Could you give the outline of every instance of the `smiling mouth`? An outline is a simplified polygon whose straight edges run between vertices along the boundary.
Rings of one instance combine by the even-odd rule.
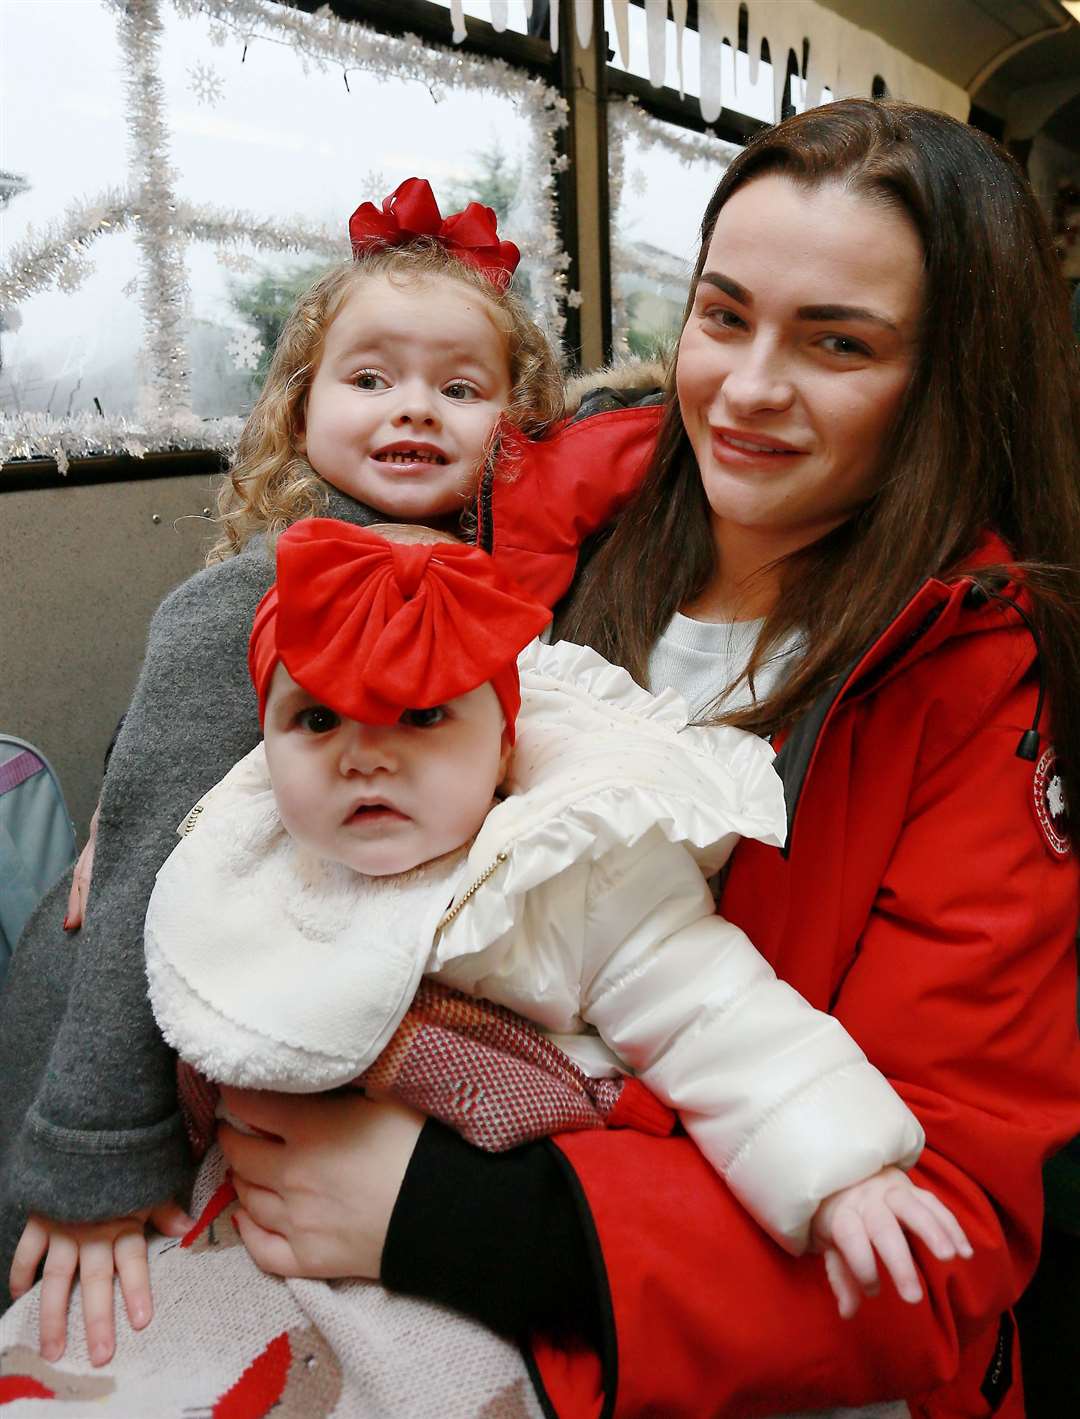
[[[413,449],[398,449],[387,451],[379,451],[372,455],[374,461],[399,465],[424,463],[435,466],[446,466],[449,461],[443,454],[427,450]]]
[[[790,456],[797,454],[799,450],[760,444],[747,439],[738,438],[726,433],[719,433],[715,436],[726,444],[741,451],[757,455],[784,456]]]

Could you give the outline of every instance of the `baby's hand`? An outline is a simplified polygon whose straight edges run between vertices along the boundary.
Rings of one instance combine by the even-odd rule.
[[[107,1363],[114,1353],[113,1276],[117,1275],[132,1328],[141,1329],[151,1321],[152,1309],[145,1228],[148,1222],[165,1235],[182,1236],[194,1223],[176,1203],[170,1201],[123,1217],[92,1223],[62,1223],[33,1213],[27,1222],[12,1260],[9,1285],[13,1298],[18,1298],[32,1287],[40,1262],[45,1259],[39,1306],[39,1340],[41,1357],[53,1363],[61,1358],[66,1344],[68,1302],[76,1274],[80,1276],[83,1317],[90,1360],[95,1366]]]
[[[921,1300],[923,1293],[903,1228],[921,1239],[939,1260],[949,1260],[958,1255],[968,1258],[974,1253],[953,1213],[930,1192],[915,1186],[903,1171],[889,1166],[866,1180],[835,1192],[821,1203],[811,1223],[811,1250],[824,1253],[827,1276],[838,1302],[840,1316],[847,1319],[857,1311],[864,1293],[873,1297],[880,1288],[874,1253],[878,1254],[903,1300],[913,1304]]]

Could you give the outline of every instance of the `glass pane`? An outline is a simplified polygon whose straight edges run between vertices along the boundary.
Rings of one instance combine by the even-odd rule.
[[[347,221],[360,201],[380,201],[408,176],[427,176],[445,214],[476,197],[499,209],[509,235],[528,230],[522,202],[531,127],[509,97],[438,88],[437,83],[386,81],[375,73],[306,64],[296,49],[261,38],[245,47],[242,38],[212,29],[200,15],[186,18],[166,12],[162,49],[166,116],[171,135],[177,194],[218,218],[221,241],[193,244],[188,259],[192,314],[198,334],[192,353],[194,411],[206,415],[240,411],[257,388],[275,332],[294,294],[330,263],[348,256]]]
[[[100,4],[63,0],[47,5],[0,0],[0,79],[4,118],[0,129],[0,271],[14,258],[26,263],[0,313],[0,413],[46,413],[59,419],[88,410],[130,414],[135,404],[135,367],[142,342],[142,318],[131,282],[139,270],[133,236],[111,227],[84,246],[73,246],[70,239],[90,233],[110,206],[115,207],[127,182],[127,137],[122,106],[110,97],[122,83],[114,12]],[[48,54],[49,83],[40,56]]]
[[[611,102],[608,129],[612,213],[613,324],[616,350],[649,356],[671,350],[676,339],[697,250],[701,218],[721,176],[738,147],[667,124],[624,102]]]
[[[49,416],[154,414],[158,434],[189,406],[200,419],[244,414],[257,391],[276,333],[296,291],[330,263],[348,257],[347,218],[362,200],[380,200],[408,176],[428,177],[446,214],[475,198],[497,208],[503,230],[526,254],[520,285],[550,314],[558,239],[547,208],[552,178],[543,128],[559,122],[559,107],[545,107],[543,86],[493,62],[464,56],[459,65],[405,37],[375,35],[335,19],[274,6],[255,22],[234,16],[224,4],[193,13],[191,5],[143,0],[135,13],[161,19],[159,43],[138,45],[139,57],[160,80],[160,115],[166,135],[149,200],[134,193],[137,147],[153,129],[154,93],[146,84],[129,98],[124,41],[130,23],[122,7],[103,0],[2,0],[4,110],[20,121],[1,125],[0,204],[4,208],[0,279],[10,278],[0,321],[0,413],[48,412]],[[170,277],[169,300],[149,300],[155,287],[135,235],[159,226],[151,257]],[[163,348],[179,351],[163,380],[147,352],[169,319],[175,322]],[[40,56],[47,52],[52,83],[43,83]],[[106,209],[111,223],[83,240]]]

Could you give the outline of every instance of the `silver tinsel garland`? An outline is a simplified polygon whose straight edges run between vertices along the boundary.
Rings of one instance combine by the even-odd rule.
[[[158,0],[128,0],[119,9],[118,38],[124,63],[132,176],[140,218],[135,230],[142,261],[141,294],[151,381],[144,395],[147,417],[155,420],[189,412],[191,400],[189,359],[183,335],[183,320],[189,294],[183,243],[173,223],[175,173],[169,162],[169,137],[163,114],[164,91],[158,68],[161,28]]]
[[[141,278],[127,288],[139,294],[145,323],[150,382],[135,420],[86,414],[60,420],[46,415],[0,415],[0,459],[53,456],[63,469],[71,458],[96,453],[140,453],[167,448],[232,447],[241,421],[197,419],[190,411],[190,365],[182,330],[189,299],[184,250],[191,240],[213,243],[225,262],[239,260],[241,249],[318,254],[333,260],[348,256],[345,233],[188,203],[176,194],[158,65],[162,0],[103,0],[116,11],[127,98],[126,118],[131,154],[130,186],[75,203],[43,233],[28,233],[0,270],[0,307],[10,311],[33,293],[52,287],[74,289],[88,272],[86,253],[97,240],[115,231],[133,231],[140,250]],[[530,139],[526,167],[535,205],[530,236],[517,242],[532,267],[532,288],[542,321],[555,340],[563,331],[569,260],[558,235],[555,176],[568,162],[557,150],[557,134],[566,125],[568,106],[557,90],[504,62],[427,44],[412,35],[389,36],[337,18],[325,7],[313,15],[266,0],[167,0],[181,16],[208,18],[211,44],[268,42],[286,45],[300,56],[304,70],[366,72],[381,78],[420,82],[437,98],[440,90],[457,89],[509,98],[529,123]]]
[[[42,412],[0,417],[0,465],[15,459],[54,458],[61,475],[67,472],[71,459],[96,455],[127,455],[135,457],[166,450],[218,450],[228,455],[234,450],[245,421],[238,417],[203,419],[189,413],[143,419],[86,412],[60,419]]]

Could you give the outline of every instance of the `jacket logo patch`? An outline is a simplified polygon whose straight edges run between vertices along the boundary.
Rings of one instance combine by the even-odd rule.
[[[1033,807],[1046,842],[1053,854],[1060,858],[1066,857],[1071,849],[1070,822],[1063,777],[1055,748],[1049,745],[1043,752],[1036,765],[1033,783]]]

